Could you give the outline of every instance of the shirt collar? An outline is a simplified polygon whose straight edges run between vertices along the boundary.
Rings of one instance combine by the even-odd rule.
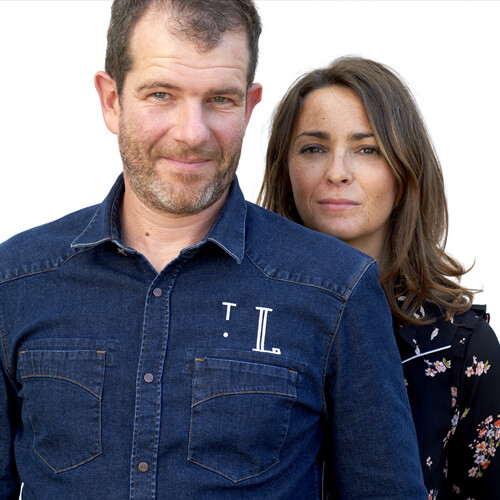
[[[243,260],[245,248],[245,226],[247,206],[236,177],[230,188],[229,194],[221,213],[209,232],[202,242],[211,241],[219,246],[239,263]],[[113,242],[120,247],[126,248],[120,240],[120,229],[119,209],[124,190],[123,174],[121,174],[105,199],[97,208],[95,213],[82,233],[77,236],[71,245],[73,248],[92,247],[108,241]]]
[[[247,208],[247,204],[245,200],[236,176],[230,188],[227,199],[220,215],[205,238],[205,240],[214,242],[236,260],[239,265],[242,262],[245,250],[245,227]]]
[[[119,240],[119,207],[124,191],[124,187],[123,174],[121,174],[116,181],[108,195],[100,205],[98,205],[96,211],[84,230],[75,239],[71,244],[72,248],[92,247],[108,241],[112,241],[123,247]]]

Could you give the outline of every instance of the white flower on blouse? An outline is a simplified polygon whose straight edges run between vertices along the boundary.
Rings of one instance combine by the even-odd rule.
[[[486,362],[480,361],[478,362],[476,356],[473,356],[473,362],[472,366],[467,367],[465,371],[465,375],[468,377],[474,376],[472,375],[480,376],[487,373],[491,365],[490,365],[488,360],[484,361]]]

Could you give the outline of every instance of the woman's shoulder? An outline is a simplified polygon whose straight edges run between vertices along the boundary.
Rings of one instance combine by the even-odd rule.
[[[498,359],[500,359],[500,347],[499,340],[489,323],[490,317],[486,310],[486,306],[474,304],[465,314],[458,315],[454,318],[453,323],[457,330],[455,342],[468,344],[466,351],[469,358],[478,352],[486,354],[488,353]]]
[[[452,323],[460,327],[468,328],[474,330],[485,327],[491,329],[488,325],[489,323],[490,316],[487,312],[487,306],[480,304],[473,304],[469,310],[462,314],[457,315],[453,318]]]
[[[450,348],[454,342],[466,341],[474,345],[486,343],[494,348],[498,343],[498,339],[488,323],[490,317],[486,312],[486,305],[472,305],[470,309],[464,313],[455,316],[451,319],[446,319],[444,310],[435,304],[425,303],[414,316],[418,319],[431,320],[426,324],[401,324],[395,319],[394,328],[402,360],[408,359],[425,353]]]
[[[457,316],[455,322],[461,329],[460,333],[464,332],[464,337],[469,333],[465,340],[468,344],[467,349],[467,357],[471,359],[475,364],[480,357],[486,357],[500,364],[500,345],[499,340],[489,323],[489,314],[486,313],[486,307],[473,305],[471,309],[464,315]],[[459,335],[459,342],[462,341]]]
[[[415,312],[414,317],[429,322],[416,324],[415,323],[403,324],[394,318],[394,330],[401,356],[403,361],[416,357],[422,356],[425,352],[431,352],[449,347],[457,329],[453,321],[446,320],[443,313],[437,305],[426,303]]]

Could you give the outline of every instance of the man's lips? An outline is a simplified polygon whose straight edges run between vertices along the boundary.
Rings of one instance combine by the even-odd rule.
[[[356,201],[348,199],[338,198],[325,198],[327,199],[322,199],[317,202],[324,208],[330,210],[344,210],[351,209],[355,207],[360,205],[360,203]]]
[[[162,157],[162,159],[174,167],[179,168],[185,170],[197,170],[206,166],[211,160],[210,158],[180,158],[166,157]]]

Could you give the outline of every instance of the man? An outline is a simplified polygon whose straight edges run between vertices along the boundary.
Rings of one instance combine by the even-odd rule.
[[[253,82],[261,23],[251,0],[114,0],[105,71],[97,73],[95,81],[107,127],[117,136],[125,170],[103,203],[12,238],[0,247],[0,498],[17,498],[21,481],[26,499],[319,499],[321,492],[322,463],[327,456],[333,466],[326,471],[341,498],[425,498],[415,439],[388,312],[373,260],[328,237],[309,231],[244,201],[234,176],[245,129],[262,88]]]

